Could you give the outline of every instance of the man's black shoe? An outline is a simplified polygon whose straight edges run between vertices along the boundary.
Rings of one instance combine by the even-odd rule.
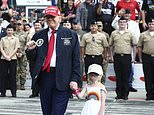
[[[129,90],[131,92],[137,92],[137,89],[136,89],[132,87],[130,87]]]
[[[124,100],[128,100],[128,97],[123,97]]]
[[[34,98],[40,96],[37,94],[35,95],[33,94],[28,97],[30,98]]]
[[[12,97],[16,97],[16,94],[13,94]]]
[[[146,98],[146,101],[153,100],[150,98]]]
[[[150,97],[148,97],[147,96],[146,101],[154,100],[154,98]]]

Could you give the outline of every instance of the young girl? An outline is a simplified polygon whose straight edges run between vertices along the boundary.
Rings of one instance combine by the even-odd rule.
[[[89,66],[88,71],[88,83],[79,94],[78,90],[77,92],[76,90],[76,94],[78,98],[83,98],[81,97],[86,96],[87,98],[87,100],[85,104],[81,113],[81,115],[104,115],[105,107],[106,94],[107,92],[104,85],[101,82],[101,78],[103,74],[102,68],[101,66],[96,64],[93,64]]]

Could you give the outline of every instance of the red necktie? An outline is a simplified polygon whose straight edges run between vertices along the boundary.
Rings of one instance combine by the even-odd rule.
[[[48,50],[47,54],[44,65],[42,69],[42,71],[46,69],[47,72],[50,72],[50,63],[53,52],[54,48],[54,44],[55,38],[54,36],[55,30],[52,30],[52,34],[50,38],[50,40],[48,44]]]

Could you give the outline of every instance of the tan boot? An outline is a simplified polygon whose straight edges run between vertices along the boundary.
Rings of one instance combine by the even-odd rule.
[[[20,85],[17,85],[17,90],[20,90]]]
[[[25,86],[23,85],[21,85],[20,88],[20,90],[25,90]]]

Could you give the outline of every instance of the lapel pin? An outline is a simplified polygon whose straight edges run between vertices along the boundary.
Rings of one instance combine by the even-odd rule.
[[[39,47],[43,45],[44,41],[43,39],[38,39],[35,43],[37,44],[35,45]]]

